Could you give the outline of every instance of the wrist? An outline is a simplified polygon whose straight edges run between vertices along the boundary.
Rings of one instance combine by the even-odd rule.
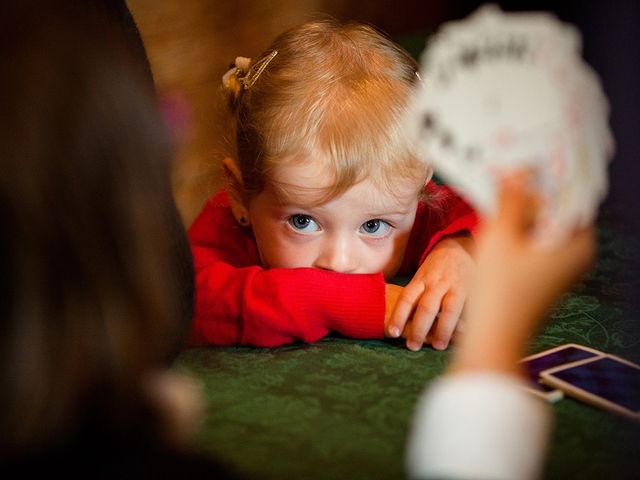
[[[523,357],[530,339],[530,328],[526,326],[532,324],[527,319],[512,315],[500,315],[495,313],[491,315],[477,316],[471,315],[467,316],[466,328],[457,349],[450,368],[452,372],[489,371],[514,375],[522,375],[519,360]],[[478,318],[490,319],[490,322],[477,322]]]
[[[503,374],[519,377],[523,377],[525,372],[520,367],[519,361],[522,357],[521,352],[512,350],[506,351],[496,351],[489,353],[487,351],[467,352],[461,351],[456,356],[449,367],[448,372],[457,374],[462,373],[474,373],[487,372]]]

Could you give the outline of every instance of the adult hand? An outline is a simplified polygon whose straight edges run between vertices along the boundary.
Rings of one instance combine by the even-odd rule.
[[[528,190],[529,177],[522,172],[503,180],[497,214],[482,220],[477,237],[477,273],[473,290],[467,306],[465,333],[461,341],[461,348],[454,360],[452,369],[487,369],[519,373],[517,362],[525,352],[528,340],[562,293],[566,291],[589,268],[595,253],[595,235],[592,227],[575,232],[567,237],[561,244],[543,248],[532,240],[531,232],[536,210],[536,198]]]

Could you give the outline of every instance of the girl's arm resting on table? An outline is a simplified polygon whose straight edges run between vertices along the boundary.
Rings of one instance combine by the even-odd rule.
[[[239,226],[232,215],[226,193],[220,192],[209,200],[188,231],[196,270],[196,305],[190,344],[275,346],[297,341],[312,342],[320,339],[333,330],[352,338],[382,338],[385,305],[384,282],[381,274],[371,275],[348,275],[313,269],[262,269],[255,241],[249,230]]]
[[[385,307],[385,284],[381,274],[363,275],[339,273],[310,268],[265,270],[257,266],[240,268],[218,261],[198,270],[196,274],[196,306],[191,338],[191,344],[232,345],[236,344],[271,347],[296,341],[313,342],[322,338],[332,331],[354,338],[383,338],[383,330]],[[194,255],[198,256],[198,247],[194,247]]]

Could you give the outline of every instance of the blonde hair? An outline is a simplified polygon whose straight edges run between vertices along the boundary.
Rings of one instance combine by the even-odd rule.
[[[274,167],[290,162],[304,162],[305,158],[321,158],[334,181],[323,197],[323,202],[338,195],[365,178],[370,178],[380,185],[391,189],[397,177],[426,180],[431,170],[414,152],[404,133],[402,122],[410,93],[419,80],[416,63],[407,52],[371,26],[359,23],[342,24],[333,19],[326,18],[305,23],[280,35],[262,55],[252,62],[247,71],[238,70],[226,84],[225,90],[235,125],[236,152],[230,152],[236,159],[243,176],[243,193],[249,197],[261,192],[267,182],[274,182],[270,175]],[[273,186],[285,190],[287,185]]]

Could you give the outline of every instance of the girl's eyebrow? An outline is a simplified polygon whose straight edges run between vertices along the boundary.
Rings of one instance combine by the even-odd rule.
[[[316,214],[322,206],[321,204],[310,202],[308,203],[304,202],[300,202],[298,198],[294,201],[289,199],[285,199],[277,198],[277,208],[281,210],[294,211],[301,211],[305,213],[312,214]]]
[[[297,199],[295,201],[292,199],[284,199],[278,198],[277,202],[279,207],[282,208],[292,210],[298,209],[299,210],[312,211],[322,206],[316,202],[302,202]]]
[[[304,188],[288,186],[290,188],[273,188],[272,191],[277,202],[283,207],[310,209],[321,206],[324,202],[326,195],[326,189],[322,188]]]
[[[386,205],[373,205],[373,208],[366,213],[373,218],[376,217],[393,216],[397,216],[406,215],[410,213],[414,210],[414,206],[401,201],[395,202],[390,202]]]
[[[296,197],[291,195],[276,195],[279,207],[290,210],[303,210],[310,213],[322,213],[323,207],[326,202],[321,203],[317,200],[321,197],[311,198],[309,202],[302,201],[308,196],[302,195]],[[362,211],[362,216],[370,219],[397,216],[404,216],[410,214],[413,209],[411,207],[403,208],[398,205],[390,205],[387,209],[383,206],[376,209]]]
[[[406,215],[410,213],[410,210],[403,210],[399,211],[384,211],[367,214],[367,216],[373,218],[389,216],[401,216]]]
[[[327,197],[327,187],[304,187],[288,184],[281,183],[278,185],[271,185],[270,189],[276,201],[281,208],[306,210],[311,212],[321,210],[326,203],[330,203],[332,199]],[[413,207],[407,206],[405,208],[406,199],[395,198],[396,201],[389,201],[386,206],[382,201],[378,206],[374,200],[372,207],[376,208],[368,211],[363,210],[362,215],[371,218],[376,218],[388,216],[403,216],[411,213]]]

